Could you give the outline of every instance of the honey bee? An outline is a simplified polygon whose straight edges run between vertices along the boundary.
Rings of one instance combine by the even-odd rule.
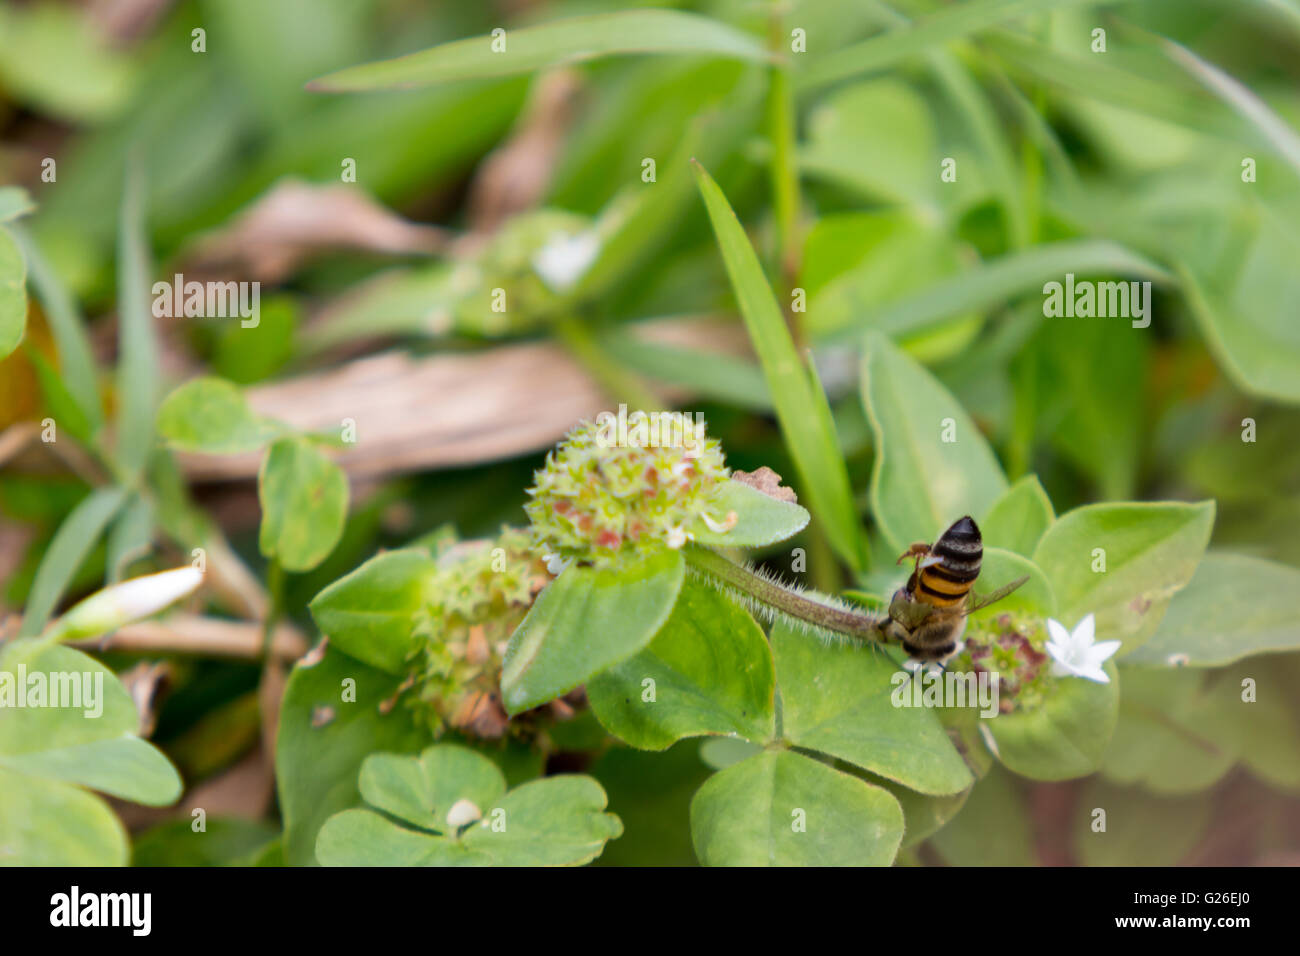
[[[1028,575],[983,596],[976,596],[972,588],[979,575],[983,556],[982,536],[971,516],[964,516],[949,527],[934,544],[914,543],[897,561],[913,558],[914,568],[906,584],[893,595],[883,630],[886,639],[900,642],[911,658],[918,661],[940,663],[955,655],[959,650],[968,615],[1009,595],[1028,580]]]

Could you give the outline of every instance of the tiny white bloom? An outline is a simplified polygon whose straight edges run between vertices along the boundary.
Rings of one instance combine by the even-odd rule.
[[[569,565],[571,559],[564,559],[558,554],[550,553],[543,555],[543,559],[550,574],[557,576]]]
[[[682,548],[689,540],[693,540],[694,536],[690,532],[686,531],[684,525],[679,525],[669,529],[667,536],[667,543],[669,548],[675,550]]]
[[[1119,649],[1122,641],[1095,642],[1095,616],[1090,613],[1080,621],[1071,633],[1060,623],[1052,618],[1046,621],[1050,637],[1045,648],[1053,660],[1051,673],[1055,676],[1073,676],[1109,684],[1110,679],[1101,666]]]
[[[544,246],[533,256],[532,265],[539,277],[555,292],[564,292],[571,288],[593,263],[600,248],[600,241],[596,231],[592,230],[571,236],[560,233],[553,234]]]

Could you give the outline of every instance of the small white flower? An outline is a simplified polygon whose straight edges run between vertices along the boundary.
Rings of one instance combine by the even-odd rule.
[[[595,231],[591,230],[571,236],[560,233],[553,234],[545,245],[534,254],[532,265],[537,274],[553,291],[562,293],[571,288],[593,263],[600,249],[600,240]]]
[[[679,525],[668,530],[667,537],[667,543],[669,548],[675,550],[682,548],[689,540],[693,540],[694,535],[687,531],[683,525]]]
[[[1080,621],[1071,633],[1063,625],[1054,619],[1048,619],[1047,624],[1050,637],[1045,649],[1053,659],[1052,672],[1053,676],[1073,676],[1109,684],[1110,679],[1101,666],[1119,649],[1122,642],[1117,640],[1097,643],[1095,639],[1095,616],[1090,613]]]
[[[549,553],[542,556],[548,571],[552,576],[558,576],[570,563],[572,559],[565,559],[560,554]]]

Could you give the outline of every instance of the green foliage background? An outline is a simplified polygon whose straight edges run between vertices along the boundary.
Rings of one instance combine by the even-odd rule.
[[[16,862],[242,864],[337,862],[380,821],[392,862],[447,862],[454,851],[497,863],[1241,863],[1295,859],[1300,779],[1300,315],[1300,6],[1292,0],[1032,0],[465,4],[356,0],[182,0],[137,23],[97,22],[79,4],[0,2],[0,244],[0,609],[11,612],[0,659],[85,653],[34,640],[59,613],[106,583],[189,562],[196,547],[228,573],[186,609],[260,628],[264,619],[339,638],[286,677],[275,657],[91,650],[123,707],[136,664],[163,660],[170,676],[147,729],[120,708],[88,738],[71,716],[0,714],[0,843]],[[1079,683],[1040,711],[994,720],[991,746],[972,725],[889,707],[885,660],[754,620],[665,558],[609,582],[569,575],[538,599],[530,687],[506,680],[508,710],[524,710],[585,682],[590,707],[527,742],[439,744],[406,708],[376,708],[402,690],[402,662],[432,568],[452,544],[522,523],[523,491],[555,433],[523,453],[351,480],[335,460],[341,441],[259,413],[261,388],[384,352],[483,357],[485,373],[520,341],[556,342],[615,403],[645,406],[666,385],[682,408],[703,411],[734,468],[774,467],[798,493],[812,521],[773,514],[748,556],[823,592],[886,595],[898,585],[897,552],[970,512],[984,527],[990,575],[1032,575],[1015,607],[1068,624],[1094,612],[1101,638],[1124,640],[1109,688]],[[344,159],[355,160],[354,192],[451,238],[432,254],[324,247],[264,281],[261,322],[152,317],[150,291],[285,179],[337,186]],[[515,800],[557,846],[466,847],[419,817],[446,795],[404,803],[361,769],[384,753],[399,776],[449,761],[471,745],[484,801]],[[540,114],[556,149],[538,152],[539,195],[477,241],[476,189]],[[1043,316],[1043,283],[1077,277],[1152,282],[1151,323]],[[271,765],[262,792],[193,832],[188,803],[243,764]],[[540,277],[533,257],[555,234],[596,236],[595,260],[563,289]],[[639,339],[646,320],[686,323],[719,316],[749,350]],[[256,477],[192,486],[184,453],[256,456]],[[631,703],[646,672],[683,695],[650,720]],[[787,803],[835,824],[814,840],[790,835]],[[563,69],[578,92],[563,108],[537,111]],[[177,800],[172,811],[116,813],[91,790],[150,806]],[[1083,557],[1105,547],[1111,570],[1097,576]],[[521,408],[545,399],[545,382],[513,397]],[[514,302],[503,320],[488,304],[498,287]],[[1109,832],[1092,832],[1090,808],[1108,808]],[[337,705],[345,679],[367,707]],[[1064,802],[1040,781],[1075,779]],[[436,417],[449,396],[426,395],[422,414]]]

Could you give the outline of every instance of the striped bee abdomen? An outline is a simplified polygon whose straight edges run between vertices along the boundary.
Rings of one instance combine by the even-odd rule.
[[[921,568],[913,588],[916,600],[941,608],[956,607],[964,601],[980,571],[982,556],[982,537],[974,521],[965,515],[945,531],[930,550],[930,558],[938,561]]]

